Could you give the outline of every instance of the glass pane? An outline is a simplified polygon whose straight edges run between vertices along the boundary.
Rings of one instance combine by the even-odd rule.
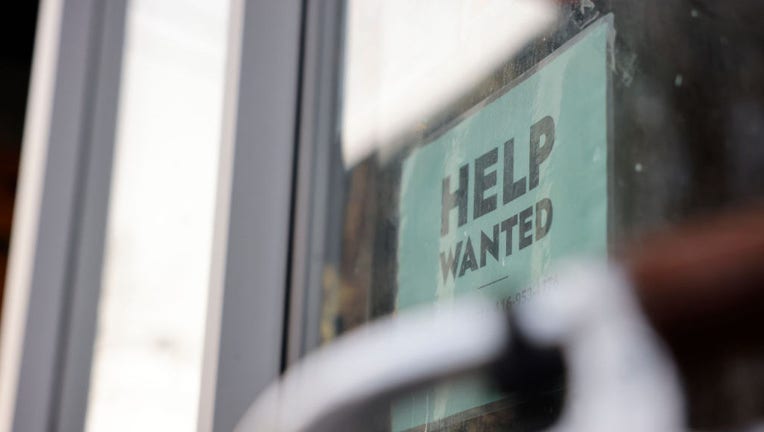
[[[555,284],[554,263],[581,256],[604,256],[647,231],[681,222],[709,211],[760,199],[764,193],[764,148],[759,144],[764,136],[764,52],[755,20],[764,10],[757,1],[726,2],[598,0],[510,0],[389,1],[351,0],[346,3],[341,131],[326,183],[334,185],[325,203],[314,204],[312,217],[325,236],[322,253],[310,255],[322,275],[309,290],[322,293],[319,321],[305,324],[321,328],[321,344],[374,318],[416,306],[450,301],[462,295],[484,295],[506,310]],[[554,421],[564,389],[563,380],[531,397],[497,394],[477,381],[444,384],[402,399],[390,407],[385,430],[528,430]]]
[[[228,2],[131,0],[128,9],[116,146],[102,291],[87,416],[87,431],[192,430],[196,428],[205,321],[221,119]]]

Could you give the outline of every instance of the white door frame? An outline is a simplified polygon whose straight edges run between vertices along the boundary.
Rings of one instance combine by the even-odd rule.
[[[4,305],[0,354],[0,429],[29,432],[83,430],[101,275],[104,239],[110,186],[118,93],[120,78],[126,0],[42,0],[40,4],[12,236]]]

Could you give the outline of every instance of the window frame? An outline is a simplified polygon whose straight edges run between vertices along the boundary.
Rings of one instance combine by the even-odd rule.
[[[21,160],[2,319],[2,361],[0,365],[0,429],[35,432],[52,431],[76,431],[84,429],[100,291],[120,83],[127,0],[41,0],[39,8]]]

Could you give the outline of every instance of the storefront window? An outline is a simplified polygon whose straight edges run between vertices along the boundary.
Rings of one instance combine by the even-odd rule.
[[[352,0],[345,6],[344,69],[340,83],[342,107],[339,136],[327,172],[330,198],[311,208],[312,229],[324,232],[321,251],[309,258],[321,276],[304,288],[320,294],[319,310],[305,313],[321,320],[304,324],[320,328],[320,343],[330,343],[335,337],[374,318],[415,307],[452,301],[462,295],[484,295],[506,310],[555,284],[554,263],[579,256],[608,256],[624,242],[637,240],[643,232],[684,221],[712,210],[760,198],[764,192],[764,127],[764,52],[756,19],[764,10],[758,2],[585,0],[557,1],[372,1]],[[565,384],[561,378],[558,385],[540,390],[532,400],[496,393],[475,380],[445,384],[398,400],[386,414],[389,430],[525,430],[550,423],[557,412]]]

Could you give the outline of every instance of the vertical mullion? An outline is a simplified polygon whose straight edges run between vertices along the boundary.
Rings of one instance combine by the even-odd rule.
[[[238,49],[230,49],[229,55],[239,55],[236,72],[229,71],[228,79],[236,79],[236,94],[227,94],[227,104],[235,103],[234,120],[225,119],[224,139],[229,133],[233,147],[227,150],[225,141],[222,152],[230,151],[230,169],[220,174],[231,179],[221,178],[220,193],[231,197],[219,196],[216,223],[227,225],[225,232],[216,231],[215,243],[225,256],[221,257],[222,277],[213,270],[205,347],[204,380],[199,430],[229,431],[233,428],[260,391],[279,375],[281,369],[286,293],[292,201],[292,184],[296,130],[303,1],[299,0],[244,0],[241,35]],[[230,192],[223,186],[230,180]],[[219,208],[228,199],[227,209]],[[229,58],[229,65],[237,63]],[[227,159],[224,153],[221,164]]]
[[[44,0],[41,8],[36,46],[35,59],[30,95],[36,95],[40,88],[48,88],[48,94],[32,101],[37,111],[29,119],[21,158],[36,158],[35,163],[24,163],[23,169],[36,171],[22,173],[22,183],[38,175],[42,182],[38,191],[19,183],[20,200],[34,200],[34,218],[25,220],[17,216],[11,246],[12,266],[8,273],[19,272],[8,286],[14,297],[26,299],[26,306],[16,300],[3,311],[16,317],[25,314],[23,325],[16,330],[21,347],[4,346],[5,350],[20,349],[17,370],[8,369],[4,374],[17,374],[17,381],[8,392],[3,393],[3,408],[15,431],[71,430],[58,424],[63,418],[81,422],[84,415],[84,401],[77,407],[74,398],[85,401],[89,378],[89,362],[77,363],[77,357],[88,356],[92,347],[100,279],[113,145],[114,118],[121,52],[123,4],[118,0]],[[34,238],[17,235],[21,230],[36,231]],[[105,57],[105,48],[117,50]],[[4,327],[10,325],[4,316]],[[8,310],[21,307],[24,311]]]

